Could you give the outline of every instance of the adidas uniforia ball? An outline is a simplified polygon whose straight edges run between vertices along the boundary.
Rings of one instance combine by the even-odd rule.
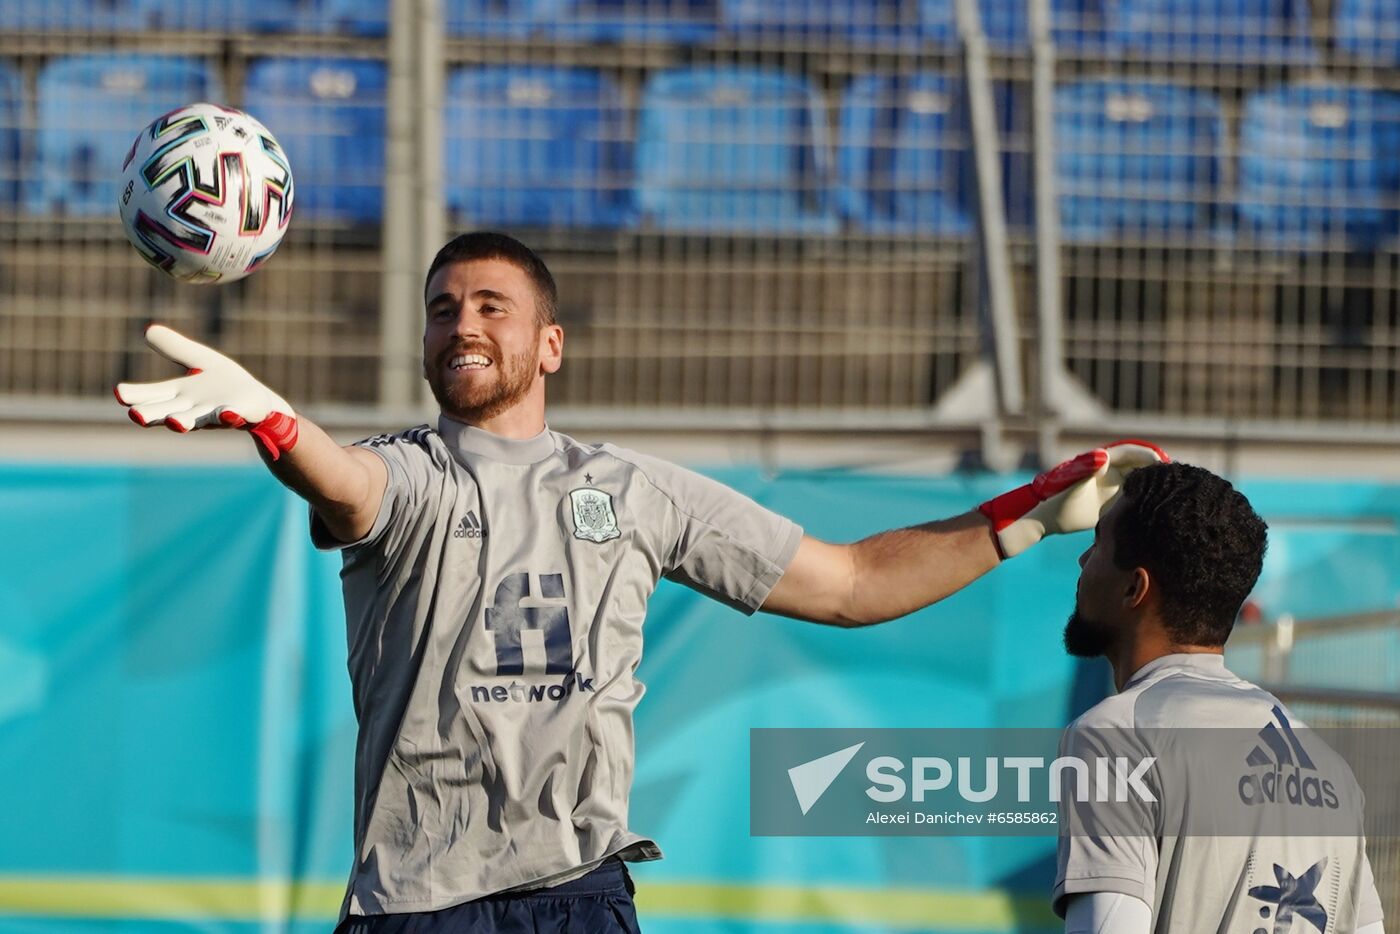
[[[124,160],[118,206],[126,235],[144,259],[173,277],[191,283],[229,282],[249,275],[271,256],[283,238],[292,213],[294,192],[292,174],[287,158],[271,133],[248,113],[212,104],[198,103],[165,114],[140,132]]]

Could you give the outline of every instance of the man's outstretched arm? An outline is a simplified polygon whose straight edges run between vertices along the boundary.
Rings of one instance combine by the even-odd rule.
[[[164,326],[153,325],[146,330],[147,342],[160,354],[186,369],[186,375],[157,383],[121,383],[114,389],[117,400],[128,407],[131,419],[144,427],[162,424],[176,432],[213,428],[246,430],[256,438],[259,452],[274,476],[309,502],[331,533],[343,541],[357,541],[373,526],[387,483],[387,470],[381,458],[366,449],[341,446],[231,359]]]
[[[978,512],[909,528],[887,531],[849,545],[826,543],[805,534],[791,563],[761,608],[766,612],[851,628],[895,619],[949,596],[1000,563],[989,521]]]
[[[805,535],[790,565],[761,608],[765,611],[821,623],[850,627],[868,625],[904,616],[949,596],[995,567],[1002,560],[1020,553],[1046,535],[1091,529],[1118,494],[1125,473],[1137,467],[1168,460],[1166,453],[1148,442],[1121,442],[1087,452],[1037,476],[1031,483],[996,497],[966,515],[880,533],[849,545],[829,544]]]

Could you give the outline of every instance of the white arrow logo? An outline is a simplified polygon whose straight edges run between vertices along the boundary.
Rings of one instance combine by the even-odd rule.
[[[857,744],[788,769],[788,774],[803,816],[809,812],[864,744]]]

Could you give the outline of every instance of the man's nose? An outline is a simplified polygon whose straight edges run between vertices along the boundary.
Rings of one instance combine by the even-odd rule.
[[[462,308],[458,312],[453,323],[453,332],[460,336],[481,336],[481,316],[469,308]]]

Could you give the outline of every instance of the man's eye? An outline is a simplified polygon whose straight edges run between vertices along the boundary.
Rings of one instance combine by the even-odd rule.
[[[491,305],[486,305],[481,308],[482,313],[498,313],[503,310],[497,306]]]

